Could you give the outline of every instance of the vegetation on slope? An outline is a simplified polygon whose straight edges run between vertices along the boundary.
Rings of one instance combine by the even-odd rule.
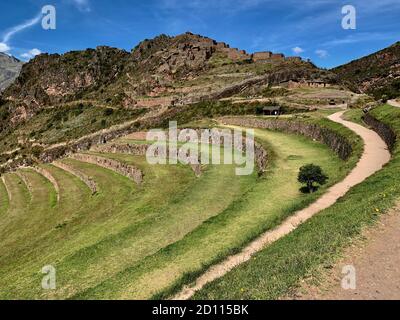
[[[385,95],[389,98],[394,98],[400,96],[400,72],[399,68],[400,64],[400,42],[398,42],[387,48],[363,58],[353,61],[345,65],[336,68],[331,71],[337,74],[339,81],[353,91],[372,94],[375,98],[380,99]]]
[[[181,240],[163,249],[139,263],[121,272],[98,286],[78,295],[73,298],[129,298],[142,299],[152,297],[166,297],[177,288],[189,281],[208,266],[241,248],[242,246],[265,230],[273,227],[298,208],[305,206],[316,197],[308,195],[302,195],[299,191],[300,185],[297,181],[298,168],[312,159],[317,158],[319,163],[336,177],[330,183],[334,182],[347,172],[342,166],[343,162],[337,158],[324,146],[294,135],[286,135],[281,133],[256,130],[259,141],[273,150],[275,155],[274,162],[264,178],[253,186],[249,185],[248,191],[235,201],[218,215],[208,220]],[[282,180],[281,170],[285,170],[285,180]],[[297,154],[292,154],[295,149]]]
[[[275,299],[289,294],[299,285],[301,280],[311,276],[315,278],[320,268],[329,267],[335,260],[345,247],[349,246],[354,238],[360,235],[364,228],[376,222],[381,214],[392,208],[400,194],[400,179],[398,173],[400,169],[400,146],[397,142],[393,155],[393,159],[385,168],[354,188],[336,204],[302,225],[288,236],[281,239],[254,256],[252,260],[240,266],[222,278],[215,281],[196,294],[194,299]],[[400,132],[400,110],[386,105],[372,111],[372,115],[379,120],[391,126],[399,136]]]
[[[15,175],[6,175],[8,186],[12,187],[13,208],[3,214],[0,223],[1,256],[0,269],[0,296],[5,299],[16,298],[66,298],[71,297],[94,298],[147,298],[172,286],[175,282],[187,279],[185,275],[200,270],[205,266],[239,248],[264,230],[273,227],[297,208],[307,205],[316,195],[302,195],[299,191],[300,186],[296,180],[298,168],[314,158],[331,176],[338,179],[348,171],[344,165],[327,147],[301,137],[259,130],[257,134],[264,145],[275,151],[275,158],[265,178],[258,178],[256,174],[240,178],[235,175],[233,166],[210,166],[200,179],[195,178],[190,168],[181,166],[149,166],[143,157],[120,155],[104,155],[111,158],[137,165],[145,171],[145,184],[138,188],[127,179],[102,168],[72,160],[64,160],[69,165],[93,178],[99,186],[99,193],[93,196],[87,186],[75,177],[50,165],[45,166],[54,176],[60,184],[60,202],[54,206],[54,189],[46,180],[34,173],[25,173],[33,190],[38,189],[41,194],[30,194],[30,189]],[[42,291],[40,286],[42,275],[40,271],[42,267],[51,264],[57,268],[57,290],[53,292]],[[282,182],[280,172],[287,170],[286,181]],[[287,206],[281,208],[282,198],[287,199]],[[24,233],[15,232],[23,228]],[[40,189],[43,183],[46,189]]]

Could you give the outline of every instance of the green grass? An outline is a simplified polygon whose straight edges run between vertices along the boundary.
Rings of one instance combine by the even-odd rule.
[[[4,214],[8,211],[9,205],[9,200],[7,190],[2,180],[0,180],[0,216]]]
[[[0,296],[4,298],[38,298],[65,298],[105,280],[114,274],[148,255],[153,254],[163,247],[181,238],[211,216],[216,215],[241,194],[243,186],[242,181],[237,181],[232,167],[210,167],[200,179],[196,178],[189,166],[149,166],[143,158],[120,155],[108,155],[113,158],[137,165],[145,171],[146,179],[144,184],[139,188],[128,179],[106,169],[72,160],[62,160],[93,178],[100,188],[97,196],[91,197],[87,188],[81,181],[57,168],[50,166],[46,166],[60,183],[61,197],[59,208],[53,211],[47,200],[36,198],[41,203],[47,203],[47,208],[32,206],[28,216],[24,209],[29,200],[21,201],[22,205],[17,208],[24,217],[18,227],[15,221],[2,221],[0,225],[13,232],[39,219],[45,220],[45,224],[38,224],[35,234],[24,234],[24,242],[13,243],[16,247],[22,250],[22,257],[13,255],[3,260],[0,266],[0,274],[5,275],[2,279]],[[53,264],[61,275],[58,282],[61,289],[52,293],[41,292],[39,270],[46,264]],[[17,176],[12,175],[21,191],[21,195],[25,195],[22,183],[18,185]],[[18,265],[20,272],[13,271],[13,267]],[[11,245],[6,248],[8,253],[13,251]],[[227,193],[218,193],[223,187]],[[43,193],[43,197],[49,200],[49,195]],[[7,274],[7,279],[12,279],[12,284],[5,280]]]
[[[257,130],[257,138],[275,151],[275,160],[265,178],[255,183],[249,183],[247,192],[239,199],[232,201],[230,205],[218,215],[211,218],[194,230],[180,241],[176,242],[121,272],[94,288],[74,297],[79,298],[147,299],[154,296],[165,297],[208,265],[235,251],[263,231],[273,227],[297,208],[303,207],[318,195],[300,195],[299,190],[300,185],[296,181],[298,168],[316,158],[331,177],[331,184],[346,173],[341,171],[343,163],[322,145],[297,136],[261,130]],[[226,184],[221,195],[225,196],[226,189],[230,185]],[[208,196],[203,199],[209,201]]]
[[[362,109],[351,109],[345,113],[344,118],[345,120],[350,121],[357,123],[361,125],[365,125],[364,124],[361,117],[362,117],[363,113]]]
[[[317,282],[321,269],[332,265],[345,247],[349,246],[354,239],[358,237],[364,228],[373,225],[379,218],[380,214],[392,208],[400,195],[400,150],[398,142],[391,162],[380,171],[353,189],[333,206],[314,217],[287,236],[274,243],[254,256],[251,261],[245,263],[223,277],[209,284],[194,296],[194,299],[275,299],[288,295],[300,286],[302,280],[311,277]],[[400,135],[400,110],[386,105],[372,111],[373,116],[391,126]]]
[[[137,186],[129,179],[104,168],[70,159],[61,160],[94,179],[99,190],[93,197],[86,185],[74,176],[50,165],[43,166],[53,175],[60,185],[60,203],[55,203],[55,189],[45,178],[30,170],[22,170],[32,187],[32,195],[16,174],[6,174],[7,184],[14,195],[8,211],[0,221],[0,239],[5,245],[0,248],[0,298],[7,299],[122,298],[134,299],[138,298],[165,297],[198,274],[211,264],[238,250],[261,233],[275,226],[296,210],[305,206],[318,197],[329,185],[312,195],[300,194],[296,175],[300,166],[312,162],[321,165],[330,177],[329,183],[333,184],[347,174],[351,162],[343,162],[325,146],[299,136],[261,130],[256,130],[257,139],[269,150],[272,156],[268,171],[264,177],[259,178],[257,174],[241,177],[235,176],[235,165],[207,166],[201,178],[196,178],[189,166],[151,166],[140,156],[113,154],[101,155],[137,166],[144,171],[145,179],[141,186]],[[41,268],[49,264],[55,266],[57,271],[57,291],[43,291],[40,286],[42,277]]]

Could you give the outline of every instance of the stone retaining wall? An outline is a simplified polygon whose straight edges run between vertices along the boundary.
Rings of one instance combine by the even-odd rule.
[[[146,156],[147,150],[152,145],[148,144],[108,144],[110,145],[95,146],[91,150],[96,152],[116,154],[127,154],[141,156]],[[191,167],[197,177],[200,177],[202,173],[202,168],[200,164],[191,165]],[[168,154],[168,146],[167,148],[167,156]]]
[[[116,144],[98,145],[91,148],[92,151],[104,153],[118,154],[127,154],[141,156],[145,156],[148,149],[150,145],[148,144],[131,144],[128,143],[124,144]]]
[[[95,146],[91,150],[98,152],[107,153],[116,153],[137,155],[144,156],[151,144],[110,144],[108,145]],[[261,144],[255,142],[255,161],[259,172],[264,173],[268,164],[268,154]],[[191,166],[197,177],[201,175],[201,164]],[[196,129],[196,133],[200,134],[201,129]],[[244,139],[243,145],[244,147],[246,143]],[[210,143],[214,142],[211,139]],[[223,139],[220,143],[223,144]],[[168,148],[167,153],[168,155]]]
[[[255,145],[255,157],[256,165],[258,169],[260,174],[264,173],[266,171],[268,163],[268,153],[264,147],[260,144],[256,142]]]
[[[32,194],[33,188],[31,184],[24,174],[22,172],[18,171],[16,171],[17,176],[23,181],[27,188],[31,196],[32,196]]]
[[[3,176],[1,176],[1,178],[7,193],[9,201],[13,200],[12,199],[12,194],[9,189],[5,180],[5,177]]]
[[[393,152],[396,142],[397,138],[395,132],[387,125],[374,118],[371,114],[367,114],[363,116],[363,121],[369,126],[376,132],[379,134],[379,135],[385,142],[387,144],[390,151]]]
[[[248,127],[266,129],[281,131],[288,133],[293,133],[300,134],[325,144],[331,148],[342,160],[346,160],[351,156],[353,149],[350,142],[344,137],[330,129],[319,126],[315,124],[311,124],[298,121],[288,120],[280,120],[266,119],[243,117],[245,118],[231,117],[225,117],[220,120],[225,124],[230,125],[235,125],[243,127]]]
[[[32,169],[46,178],[53,186],[56,191],[57,197],[57,201],[61,200],[60,199],[60,190],[59,185],[57,181],[52,175],[52,174],[45,169],[40,167],[35,166],[30,168]]]
[[[93,195],[97,193],[97,186],[95,182],[92,178],[77,170],[76,170],[72,167],[71,167],[64,163],[60,162],[54,162],[53,165],[75,176],[85,183],[91,191]]]
[[[115,160],[87,154],[72,154],[71,158],[76,160],[89,163],[94,164],[113,171],[125,176],[132,180],[139,185],[143,182],[143,174],[141,170],[135,167]]]

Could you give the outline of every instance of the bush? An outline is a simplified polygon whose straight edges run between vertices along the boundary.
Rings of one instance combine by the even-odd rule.
[[[39,158],[40,155],[43,151],[44,150],[43,147],[38,146],[34,146],[33,148],[32,146],[31,152],[34,157]]]
[[[313,184],[322,185],[323,185],[327,182],[328,178],[320,167],[313,164],[309,164],[304,166],[300,168],[300,171],[298,177],[298,181],[303,184],[306,184],[306,187],[301,189],[304,193],[306,192],[311,193],[317,190],[319,188]]]
[[[106,108],[104,112],[104,116],[111,116],[114,112],[115,111],[111,108]]]

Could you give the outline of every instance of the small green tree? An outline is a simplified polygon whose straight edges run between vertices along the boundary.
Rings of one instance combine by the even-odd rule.
[[[328,176],[324,174],[323,170],[320,167],[313,164],[309,164],[300,168],[300,171],[298,177],[298,181],[303,184],[306,184],[306,191],[309,192],[313,192],[318,188],[313,184],[323,185],[327,182],[328,178]]]

